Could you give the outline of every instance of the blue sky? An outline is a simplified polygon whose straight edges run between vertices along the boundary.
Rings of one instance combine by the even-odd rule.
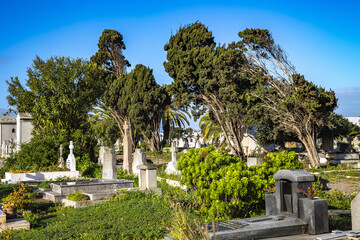
[[[176,33],[179,26],[192,23],[198,20],[208,26],[213,33],[217,42],[226,43],[239,40],[237,33],[243,29],[252,27],[269,29],[272,33],[275,41],[285,49],[298,72],[305,75],[306,79],[326,88],[335,90],[339,105],[336,111],[346,116],[360,116],[360,78],[358,72],[360,68],[360,1],[324,1],[320,0],[312,1],[190,1],[184,0],[175,2],[169,1],[58,1],[52,0],[14,1],[0,0],[0,111],[8,108],[6,98],[7,94],[7,80],[16,75],[24,84],[26,80],[26,68],[31,66],[32,60],[37,55],[44,59],[54,56],[69,56],[75,58],[90,58],[97,50],[97,41],[104,29],[114,29],[122,33],[127,48],[123,53],[133,66],[141,63],[154,69],[154,74],[158,83],[167,85],[172,81],[164,70],[163,63],[166,59],[166,53],[163,49],[172,33]],[[197,124],[192,123],[192,128],[198,128]]]

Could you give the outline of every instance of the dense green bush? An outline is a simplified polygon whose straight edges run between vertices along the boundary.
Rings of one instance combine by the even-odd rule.
[[[77,159],[77,169],[82,172],[81,173],[82,177],[89,178],[102,178],[102,166],[96,163],[91,160],[89,154],[85,154],[80,158],[79,156]]]
[[[41,182],[38,187],[44,189],[50,189],[51,188],[49,183],[45,182]]]
[[[133,180],[134,182],[134,187],[138,187],[139,185],[139,180],[138,176],[132,173],[133,174],[129,174],[121,168],[117,168],[117,178],[120,179],[124,179]]]
[[[91,199],[89,198],[90,197],[82,193],[74,192],[75,193],[71,193],[67,195],[67,199],[69,200],[76,201],[83,201]]]
[[[181,183],[186,185],[190,191],[194,192],[196,200],[199,205],[199,214],[207,216],[207,219],[224,220],[229,218],[250,216],[263,209],[264,189],[273,186],[274,182],[272,177],[278,170],[286,168],[289,169],[302,168],[295,153],[282,152],[277,154],[275,153],[268,154],[262,166],[255,166],[248,168],[245,162],[225,151],[215,150],[211,145],[209,147],[197,150],[191,149],[178,160],[178,168],[181,172],[182,177]]]
[[[327,200],[328,202],[328,208],[330,209],[334,209],[347,210],[351,208],[351,201],[355,198],[356,194],[347,194],[339,190],[333,190],[335,191],[327,192],[319,192],[316,196]]]

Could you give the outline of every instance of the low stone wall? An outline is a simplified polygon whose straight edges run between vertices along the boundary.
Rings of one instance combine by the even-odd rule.
[[[33,181],[50,180],[54,180],[60,177],[78,178],[80,175],[79,171],[61,171],[57,172],[44,172],[24,173],[14,173],[6,172],[5,175],[5,179],[0,180],[3,183],[15,183],[23,181]]]

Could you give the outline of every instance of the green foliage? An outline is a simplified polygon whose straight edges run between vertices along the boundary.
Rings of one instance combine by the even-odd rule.
[[[43,60],[37,57],[33,61],[33,65],[27,69],[28,78],[26,82],[27,89],[23,87],[17,78],[13,78],[9,81],[7,81],[9,94],[7,98],[10,106],[17,108],[18,111],[30,113],[33,119],[32,124],[34,125],[33,138],[26,149],[22,150],[15,156],[14,165],[24,167],[32,166],[31,161],[33,161],[34,165],[45,166],[56,165],[59,156],[58,150],[61,143],[64,147],[64,154],[68,154],[68,145],[70,140],[73,140],[75,145],[74,151],[76,155],[80,156],[84,153],[89,153],[92,158],[94,157],[94,148],[97,142],[90,130],[89,124],[87,121],[89,108],[99,99],[105,88],[104,84],[99,77],[101,74],[101,69],[94,64],[81,59],[72,59],[64,57],[52,57],[47,60]],[[33,147],[37,150],[28,150]]]
[[[196,204],[196,200],[194,195],[193,192],[184,191],[184,190],[179,187],[174,187],[168,184],[167,184],[165,179],[163,179],[159,182],[158,183],[158,187],[162,188],[162,193],[165,197],[173,202],[177,203],[181,203],[184,206],[195,206]]]
[[[260,210],[263,203],[264,195],[264,188],[268,188],[274,186],[273,174],[279,170],[284,168],[288,169],[303,168],[294,152],[270,153],[261,166],[253,166],[248,168],[244,162],[225,151],[216,150],[212,146],[198,150],[190,149],[187,153],[182,156],[178,162],[178,168],[181,172],[182,177],[181,183],[186,185],[193,192],[200,207],[198,213],[207,217],[208,220],[214,219],[221,220],[237,217],[244,217]]]
[[[76,192],[72,193],[71,193],[67,195],[67,199],[69,200],[76,201],[81,201],[90,200],[90,197],[82,193]]]
[[[127,172],[122,169],[124,168],[117,168],[117,178],[120,179],[124,179],[133,180],[134,182],[134,187],[138,187],[139,185],[139,179],[137,175],[132,173],[133,174],[128,174]]]
[[[328,202],[328,208],[331,209],[335,209],[346,210],[351,208],[351,202],[355,197],[357,193],[353,194],[347,194],[339,190],[334,190],[330,192],[319,192],[316,196],[327,200]]]
[[[164,227],[165,223],[169,224],[171,213],[169,204],[161,196],[155,195],[134,196],[127,200],[116,200],[83,208],[78,208],[74,209],[68,208],[63,208],[56,212],[40,217],[34,217],[35,226],[28,231],[14,232],[14,239],[161,239],[170,232]]]
[[[337,230],[347,231],[352,229],[351,222],[351,215],[343,215],[345,216],[339,215],[330,215],[329,218],[329,229],[330,231]]]
[[[39,188],[46,189],[50,189],[51,187],[49,183],[45,182],[41,182],[38,186]]]
[[[102,166],[99,165],[91,160],[88,154],[84,154],[81,158],[77,158],[77,167],[82,173],[82,177],[89,178],[102,178]]]
[[[175,80],[171,87],[171,92],[174,96],[175,100],[180,106],[192,108],[192,113],[195,120],[207,110],[212,113],[217,124],[222,128],[227,140],[228,147],[238,156],[242,155],[241,141],[238,136],[242,136],[241,130],[244,125],[244,117],[248,109],[252,104],[252,98],[250,94],[253,84],[248,66],[248,61],[245,56],[243,50],[243,45],[239,43],[233,43],[221,45],[217,45],[214,40],[212,33],[209,29],[198,21],[180,28],[176,34],[170,37],[169,41],[164,48],[167,53],[167,62],[164,62],[164,66],[167,73]]]

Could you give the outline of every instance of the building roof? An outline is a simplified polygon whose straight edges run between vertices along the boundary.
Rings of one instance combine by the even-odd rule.
[[[16,117],[14,116],[0,116],[0,123],[16,123]]]

